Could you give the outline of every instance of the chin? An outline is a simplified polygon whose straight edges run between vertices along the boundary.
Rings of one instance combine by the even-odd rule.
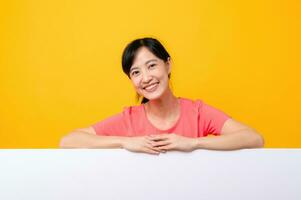
[[[150,101],[154,101],[160,99],[160,97],[150,97],[152,98],[144,97],[146,98]]]
[[[153,94],[147,94],[141,95],[144,97],[151,101],[151,100],[155,100],[159,99],[163,96],[163,92],[157,92]]]

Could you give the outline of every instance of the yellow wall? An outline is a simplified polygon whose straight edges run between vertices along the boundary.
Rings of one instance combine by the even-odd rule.
[[[239,1],[217,1],[207,0],[169,1],[155,0],[151,1],[129,0],[125,1],[59,0],[44,1],[36,0],[18,0],[0,4],[0,148],[58,148],[59,138],[73,129],[88,126],[102,119],[121,111],[124,106],[135,104],[135,93],[129,81],[121,69],[120,59],[122,51],[126,44],[137,37],[152,36],[160,39],[167,48],[173,58],[172,84],[176,95],[195,99],[199,98],[229,114],[234,118],[253,126],[265,136],[267,147],[301,147],[300,114],[301,110],[300,87],[300,1],[289,1],[256,0],[251,2]]]

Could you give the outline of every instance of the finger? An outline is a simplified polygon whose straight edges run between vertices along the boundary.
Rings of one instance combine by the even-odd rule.
[[[147,140],[147,147],[153,149],[151,150],[157,151],[161,153],[165,153],[166,151],[167,150],[162,150],[157,147],[170,144],[170,141],[157,141]],[[148,138],[150,138],[149,136]]]
[[[154,135],[149,135],[151,136],[147,136],[144,138],[148,141],[154,141],[156,136]]]
[[[153,147],[157,146],[159,146],[155,144],[158,142],[163,141],[168,141],[166,140],[155,140],[148,139],[146,140],[146,144],[147,144]]]
[[[162,134],[160,135],[156,135],[152,137],[150,137],[150,140],[154,141],[161,140],[165,140],[169,138],[169,135],[167,134]]]
[[[158,135],[159,134],[152,134],[148,135],[148,137],[154,137]]]
[[[156,135],[146,135],[145,137],[146,139],[150,139],[154,137]]]
[[[162,151],[173,150],[174,148],[175,147],[171,144],[167,145],[158,147],[158,149]]]
[[[154,141],[150,138],[145,138],[146,143],[148,144],[152,144],[153,142]]]
[[[145,136],[147,139],[152,139],[157,136],[158,136],[158,134],[156,135],[157,134],[153,134]]]
[[[146,143],[152,146],[155,146],[153,145],[157,142],[154,140],[148,139],[144,140],[146,141]]]
[[[156,147],[155,147],[151,144],[146,144],[145,147],[154,151],[160,152],[160,150]]]
[[[172,143],[168,140],[165,140],[161,141],[153,142],[152,146],[155,147],[165,146],[170,144]]]
[[[147,137],[146,136],[145,141],[147,141],[147,143],[151,144],[155,141],[157,141],[159,140],[153,137]]]
[[[148,141],[146,145],[148,148],[152,148],[154,150],[162,152],[162,151],[157,148],[160,146],[162,146],[167,145],[171,143],[169,140],[164,140],[166,141]]]
[[[145,152],[156,155],[159,155],[160,153],[160,151],[156,151],[150,148],[145,148]]]

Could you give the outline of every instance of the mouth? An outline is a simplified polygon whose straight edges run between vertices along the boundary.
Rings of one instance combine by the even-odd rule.
[[[151,84],[144,87],[143,86],[143,90],[147,91],[148,92],[152,92],[156,90],[159,84],[159,82],[157,82],[152,84]]]

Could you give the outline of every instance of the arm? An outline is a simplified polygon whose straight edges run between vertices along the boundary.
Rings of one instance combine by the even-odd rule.
[[[135,152],[140,152],[158,155],[161,151],[157,148],[152,146],[150,138],[148,136],[134,137],[111,136],[98,136],[93,128],[89,126],[89,128],[78,129],[70,133],[61,139],[60,144],[60,148],[123,148],[130,151]]]
[[[112,136],[98,136],[95,131],[92,127],[88,127],[88,128],[77,129],[63,137],[60,142],[60,147],[63,148],[122,148],[122,145],[125,139],[125,137]]]
[[[262,148],[264,145],[264,140],[262,136],[255,130],[233,119],[228,119],[224,124],[222,129],[221,131],[221,135],[216,137],[209,137],[197,138],[196,141],[196,148],[199,149],[222,150],[232,150],[246,148]]]
[[[262,136],[253,129],[247,126],[232,119],[228,119],[224,124],[220,136],[212,137],[191,138],[182,136],[175,134],[171,134],[153,135],[151,138],[153,146],[165,151],[172,150],[177,150],[189,152],[197,149],[220,150],[233,150],[247,148],[259,148],[264,146],[264,141]]]

